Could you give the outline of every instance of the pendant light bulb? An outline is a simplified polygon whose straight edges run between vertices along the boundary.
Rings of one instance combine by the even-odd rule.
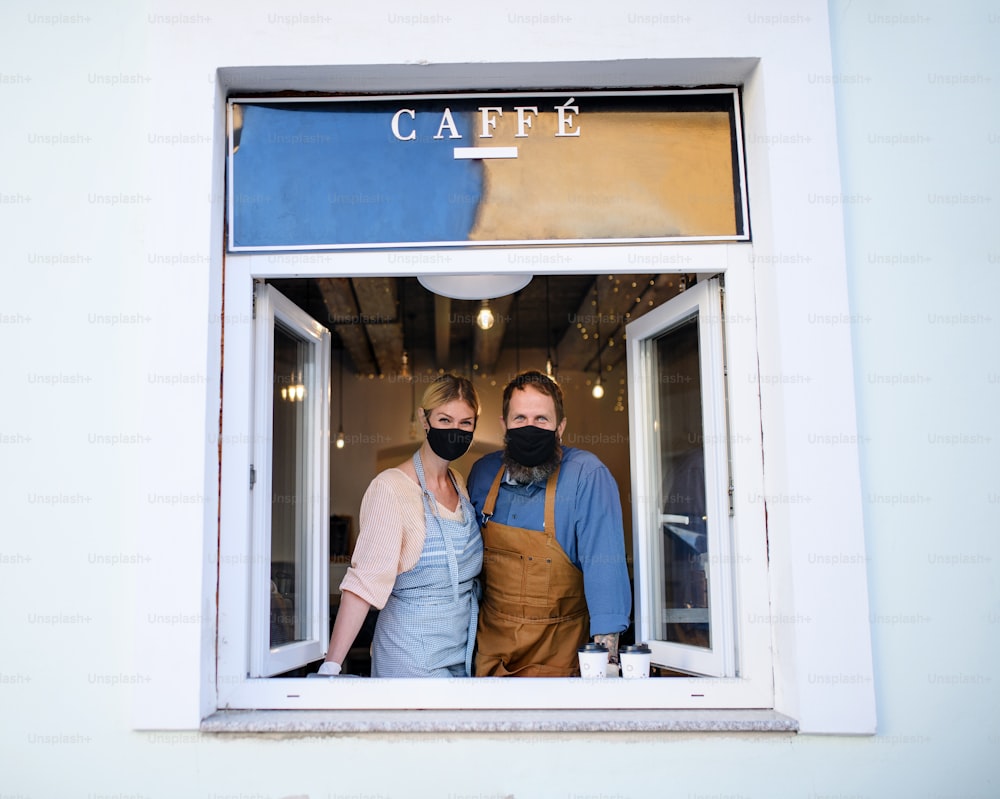
[[[484,299],[476,318],[477,325],[484,331],[492,328],[495,322],[495,318],[493,313],[489,306],[489,301]]]
[[[604,395],[604,389],[601,379],[602,372],[601,353],[600,324],[600,308],[599,303],[600,299],[597,282],[595,279],[594,286],[595,299],[593,304],[595,309],[596,317],[596,323],[594,334],[597,352],[597,375],[592,390],[592,396],[596,399],[601,399]]]
[[[345,439],[343,427],[343,408],[344,404],[343,395],[344,382],[343,369],[343,361],[344,351],[342,346],[339,351],[338,387],[339,399],[338,407],[339,415],[338,433],[335,443],[336,449],[343,449],[345,445]]]

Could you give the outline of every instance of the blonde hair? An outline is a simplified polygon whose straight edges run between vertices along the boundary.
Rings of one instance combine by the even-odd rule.
[[[480,403],[477,391],[470,380],[464,377],[449,373],[441,376],[434,380],[427,388],[422,396],[421,407],[428,413],[438,407],[454,400],[461,400],[467,403],[473,410],[477,419],[480,412]]]

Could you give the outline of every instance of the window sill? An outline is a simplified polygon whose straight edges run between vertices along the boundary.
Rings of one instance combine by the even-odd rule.
[[[402,733],[615,732],[760,732],[793,733],[798,731],[798,721],[770,710],[444,710],[240,710],[215,712],[201,722],[201,732],[238,734],[249,733],[321,734],[354,733]]]

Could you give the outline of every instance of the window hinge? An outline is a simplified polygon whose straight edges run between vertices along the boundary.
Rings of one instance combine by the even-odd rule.
[[[250,474],[249,485],[251,490],[253,489],[256,482],[256,473],[255,469],[252,464],[250,467]]]
[[[729,516],[734,518],[735,514],[734,498],[735,490],[733,483],[730,481],[728,488]]]

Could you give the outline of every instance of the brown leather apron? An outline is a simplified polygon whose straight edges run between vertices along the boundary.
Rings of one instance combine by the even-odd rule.
[[[569,559],[555,538],[555,498],[558,469],[546,482],[543,532],[501,524],[489,520],[494,511],[504,471],[501,467],[485,500],[482,514],[487,521],[482,528],[484,554],[481,578],[483,589],[476,641],[475,676],[519,676],[544,677],[577,676],[579,672],[577,649],[589,639],[589,617],[584,590],[583,574]]]

